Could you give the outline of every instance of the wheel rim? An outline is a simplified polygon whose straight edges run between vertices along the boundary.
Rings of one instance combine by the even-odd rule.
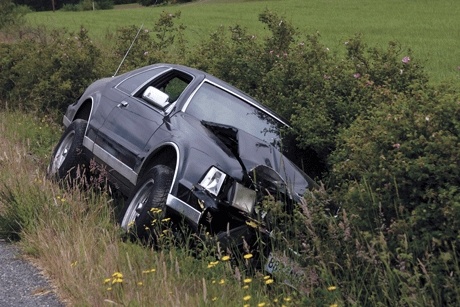
[[[74,140],[75,136],[75,131],[71,131],[65,138],[61,143],[60,145],[56,151],[51,168],[51,174],[55,174],[57,173],[64,162],[69,152]]]
[[[137,218],[140,214],[142,210],[145,206],[149,198],[151,192],[153,188],[154,180],[153,178],[145,182],[137,192],[131,201],[126,211],[122,221],[121,226],[125,231],[129,231],[129,230],[134,224]]]

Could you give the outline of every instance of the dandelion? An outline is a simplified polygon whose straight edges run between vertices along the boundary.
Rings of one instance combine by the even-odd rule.
[[[121,278],[115,278],[112,280],[112,284],[121,283],[123,282],[123,279]]]
[[[330,286],[326,289],[329,291],[333,291],[337,289],[337,287],[335,286]]]
[[[249,285],[246,285],[241,288],[245,290],[249,289]]]
[[[249,295],[247,295],[243,297],[243,301],[247,301],[251,299],[251,296]]]
[[[257,305],[258,307],[262,307],[266,306],[266,303],[262,302]]]
[[[230,260],[230,256],[226,255],[227,256],[223,256],[221,259],[222,261],[226,261]]]
[[[104,284],[106,284],[110,282],[111,280],[111,278],[107,278],[105,279],[104,280]]]
[[[250,278],[246,278],[246,280],[245,278],[243,282],[245,283],[245,284],[253,282],[252,281],[252,279]]]
[[[262,278],[265,280],[267,280],[271,278],[269,275],[266,275]]]
[[[409,56],[405,56],[405,58],[404,56],[402,60],[401,60],[404,64],[408,64],[411,60]]]
[[[220,262],[218,261],[213,261],[215,262],[210,262],[207,267],[208,268],[212,268],[218,264]]]
[[[275,281],[272,279],[268,279],[265,281],[265,285],[266,283],[268,285],[273,283]]]
[[[112,277],[116,279],[121,279],[123,278],[123,274],[119,272],[116,272],[112,274]]]
[[[244,259],[250,259],[254,256],[253,255],[249,253],[250,254],[246,254],[242,257],[244,257]]]

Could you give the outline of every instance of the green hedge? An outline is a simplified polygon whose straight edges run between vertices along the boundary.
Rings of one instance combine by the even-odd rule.
[[[285,19],[270,11],[260,13],[260,20],[270,32],[266,38],[255,37],[239,26],[217,29],[195,49],[188,47],[182,36],[185,27],[179,23],[180,13],[163,13],[149,32],[143,28],[119,72],[158,62],[171,62],[185,64],[210,72],[249,93],[291,121],[306,172],[325,182],[333,202],[341,204],[347,214],[339,217],[337,226],[348,241],[331,237],[332,244],[321,247],[323,256],[331,253],[339,266],[350,268],[347,272],[337,271],[343,278],[353,278],[350,263],[359,263],[361,255],[346,256],[360,249],[355,246],[368,246],[367,251],[383,258],[378,267],[372,267],[372,261],[367,261],[365,279],[392,277],[391,295],[397,296],[386,303],[404,303],[415,286],[424,290],[424,296],[415,301],[436,305],[458,303],[459,294],[455,286],[459,284],[460,208],[460,143],[460,93],[453,84],[431,85],[419,60],[411,51],[390,41],[385,48],[368,47],[358,34],[345,42],[343,52],[332,52],[322,44],[319,34],[301,35]],[[7,101],[10,108],[21,108],[43,114],[63,112],[68,104],[73,102],[91,81],[113,73],[139,30],[134,26],[118,30],[116,48],[104,50],[94,44],[83,29],[78,33],[55,32],[43,40],[31,39],[0,45],[0,101]],[[298,227],[297,238],[308,238],[309,227]],[[377,281],[369,286],[368,295],[382,287]],[[353,234],[347,233],[343,226],[353,220]],[[363,304],[378,301],[355,294]],[[334,229],[330,227],[322,233],[329,235]]]

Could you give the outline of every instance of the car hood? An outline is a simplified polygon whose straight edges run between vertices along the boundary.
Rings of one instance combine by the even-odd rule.
[[[230,149],[236,157],[252,182],[257,186],[286,194],[294,200],[298,201],[299,197],[303,196],[306,191],[316,185],[312,179],[302,171],[291,161],[278,150],[273,144],[269,144],[246,132],[235,127],[215,123],[205,122],[201,122],[223,142],[222,146],[230,147]]]

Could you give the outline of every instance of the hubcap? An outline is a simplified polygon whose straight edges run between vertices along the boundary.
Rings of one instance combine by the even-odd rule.
[[[67,135],[57,150],[51,167],[51,171],[52,175],[57,173],[64,162],[69,152],[73,142],[75,136],[75,132],[72,131],[72,132]]]
[[[125,231],[129,231],[129,230],[134,224],[136,220],[142,212],[142,210],[147,203],[154,184],[154,180],[153,178],[145,182],[141,187],[135,195],[131,201],[126,211],[122,221],[121,226]]]

